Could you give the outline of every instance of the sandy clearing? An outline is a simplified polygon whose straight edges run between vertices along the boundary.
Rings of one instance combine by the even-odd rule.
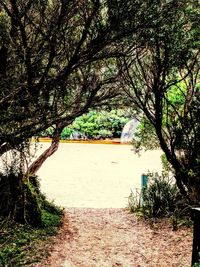
[[[61,143],[57,152],[46,161],[38,173],[41,178],[41,189],[46,195],[58,205],[66,207],[82,207],[105,208],[117,208],[126,207],[127,203],[127,197],[129,196],[131,189],[140,188],[140,181],[141,174],[151,170],[161,171],[161,163],[160,159],[161,151],[150,151],[143,153],[140,157],[134,154],[131,145],[116,145],[94,144],[79,144]],[[48,143],[42,143],[43,147],[40,151],[49,145]]]

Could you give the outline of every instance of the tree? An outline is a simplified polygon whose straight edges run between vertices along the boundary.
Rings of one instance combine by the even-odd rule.
[[[174,171],[177,184],[182,194],[188,199],[189,203],[196,205],[200,203],[200,189],[199,185],[200,177],[200,170],[199,166],[200,158],[199,148],[200,144],[200,129],[199,118],[200,112],[199,57],[199,26],[197,12],[197,1],[152,1],[149,6],[149,10],[155,10],[154,15],[151,22],[151,26],[142,33],[142,36],[138,35],[138,42],[142,42],[144,35],[145,39],[144,45],[128,55],[118,62],[122,73],[122,82],[124,90],[133,103],[141,110],[143,115],[155,132],[158,139],[159,143]],[[146,35],[151,38],[146,39]]]
[[[14,194],[11,207],[8,200],[7,211],[13,213],[18,210],[19,217],[23,219],[26,214],[24,184],[29,182],[29,177],[37,172],[43,162],[57,150],[62,129],[76,118],[87,111],[89,107],[94,107],[106,104],[121,93],[118,87],[116,64],[116,58],[126,53],[124,44],[126,36],[132,35],[136,30],[142,27],[142,17],[139,16],[143,7],[143,1],[138,1],[136,6],[130,1],[123,3],[117,0],[68,0],[26,0],[0,0],[0,58],[1,62],[0,73],[0,107],[1,111],[0,124],[0,155],[4,155],[8,151],[17,149],[20,154],[20,160],[19,169],[15,178],[17,182],[14,187],[20,189],[9,191],[10,195]],[[37,160],[27,167],[25,155],[26,144],[31,137],[51,126],[55,128],[51,145]],[[13,189],[13,177],[8,187]],[[34,196],[30,186],[29,195]],[[22,204],[19,209],[18,198]],[[127,15],[131,12],[132,16]]]
[[[112,19],[109,19],[104,2],[96,1],[35,1],[1,1],[1,48],[0,52],[1,64],[0,83],[2,89],[0,103],[1,113],[0,136],[0,151],[1,155],[41,131],[53,125],[55,126],[55,133],[51,147],[40,158],[35,165],[30,168],[29,172],[35,173],[44,160],[57,149],[59,136],[64,126],[68,125],[78,116],[87,111],[89,107],[104,104],[119,93],[116,90],[107,86],[114,79],[113,74],[108,65],[109,58],[121,53],[120,48],[115,46],[118,34],[112,25]]]

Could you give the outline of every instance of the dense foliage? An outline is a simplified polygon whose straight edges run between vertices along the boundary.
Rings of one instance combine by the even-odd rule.
[[[116,0],[98,0],[70,1],[66,2],[61,0],[51,1],[13,1],[7,0],[0,2],[0,58],[1,62],[0,77],[1,94],[0,99],[1,118],[0,123],[0,155],[18,146],[28,139],[54,125],[55,129],[52,134],[52,144],[25,172],[35,174],[45,160],[57,150],[62,130],[79,116],[87,112],[89,108],[94,108],[101,106],[117,104],[121,106],[123,101],[121,97],[123,91],[118,88],[119,83],[117,74],[116,59],[126,54],[126,47],[127,37],[133,37],[136,31],[143,31],[151,17],[143,21],[146,11],[146,7],[141,0],[136,5],[129,1],[123,2]],[[127,15],[131,11],[131,16]],[[135,43],[130,45],[135,47]]]
[[[126,110],[114,110],[110,111],[91,111],[75,119],[73,123],[67,127],[64,128],[61,134],[61,139],[65,140],[66,139],[96,139],[115,138],[119,138],[123,129],[124,125],[131,119],[130,111]],[[40,135],[45,136],[51,137],[54,130],[52,126]]]

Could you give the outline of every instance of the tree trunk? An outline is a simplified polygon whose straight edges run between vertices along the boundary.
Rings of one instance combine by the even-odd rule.
[[[23,176],[14,174],[15,173],[11,173],[7,176],[3,175],[0,175],[0,216],[11,219],[19,223],[23,224],[27,223],[31,225],[36,227],[41,226],[42,222],[41,212],[42,196],[38,190],[39,190],[36,183],[36,177],[29,177],[29,180],[23,180]]]
[[[188,186],[188,194],[190,199],[190,203],[194,206],[195,206],[199,207],[200,203],[200,192],[199,181],[198,177],[195,177],[195,180],[194,177],[190,177],[189,176],[190,180],[194,180],[193,181],[189,181]]]
[[[42,164],[46,161],[45,160],[56,152],[59,146],[60,137],[60,133],[61,131],[59,129],[52,139],[52,141],[50,147],[45,150],[29,167],[26,173],[25,177],[31,175],[35,175],[37,171],[41,168]]]
[[[181,193],[187,200],[190,205],[195,206],[199,206],[200,204],[200,189],[199,184],[200,184],[198,175],[192,176],[189,175],[184,171],[176,170],[176,174],[175,176],[177,184],[178,187]]]

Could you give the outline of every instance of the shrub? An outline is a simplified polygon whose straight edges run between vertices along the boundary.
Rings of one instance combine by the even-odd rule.
[[[99,133],[99,138],[111,138],[113,136],[112,132],[106,129],[103,129],[99,130],[99,131],[98,135]]]
[[[140,193],[136,192],[136,193],[131,192],[128,203],[131,212],[136,212],[141,214],[146,218],[150,219],[155,218],[171,218],[172,220],[173,228],[176,229],[180,220],[184,218],[189,218],[189,207],[186,200],[180,193],[177,186],[174,181],[174,179],[170,178],[164,172],[161,176],[156,173],[148,173],[148,181],[147,186],[142,189]]]
[[[73,134],[74,130],[70,127],[65,127],[62,132],[61,135],[61,140],[70,139],[70,136]]]

